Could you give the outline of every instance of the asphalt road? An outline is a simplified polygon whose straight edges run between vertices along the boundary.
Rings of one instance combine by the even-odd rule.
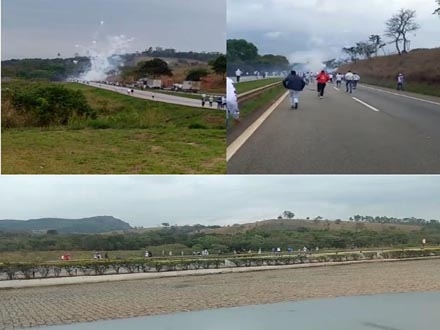
[[[426,96],[361,85],[352,94],[346,93],[344,89],[336,90],[333,84],[327,84],[325,98],[319,99],[311,84],[302,94],[298,110],[290,110],[290,102],[287,96],[255,131],[243,134],[228,146],[228,160],[227,171],[231,174],[435,174],[440,173],[440,98]]]
[[[162,102],[179,105],[201,108],[217,109],[216,99],[214,98],[213,106],[210,107],[208,102],[206,102],[204,107],[202,107],[201,102],[201,94],[199,99],[194,99],[166,94],[152,91],[148,91],[134,90],[134,94],[131,95],[134,97],[141,98],[150,100],[155,101]],[[127,90],[129,88],[90,82],[89,85],[95,87],[112,91],[128,95]]]

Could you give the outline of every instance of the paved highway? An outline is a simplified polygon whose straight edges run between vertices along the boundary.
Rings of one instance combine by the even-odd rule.
[[[150,100],[155,101],[162,102],[179,105],[201,108],[217,109],[217,104],[215,99],[212,107],[210,107],[208,102],[206,102],[204,107],[202,107],[201,102],[201,94],[199,99],[195,99],[177,96],[151,91],[144,91],[135,89],[133,94],[131,96]],[[128,95],[127,93],[128,87],[121,87],[91,82],[87,85],[91,86],[116,92]]]
[[[319,99],[311,84],[301,95],[299,110],[290,110],[290,103],[287,96],[272,107],[273,112],[267,112],[228,146],[227,154],[228,164],[227,169],[230,174],[427,174],[440,173],[440,98],[399,92],[393,90],[362,85],[350,95],[344,89],[338,90],[333,84],[327,84],[325,99]]]

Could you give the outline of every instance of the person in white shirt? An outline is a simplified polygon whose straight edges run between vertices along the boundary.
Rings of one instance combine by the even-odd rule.
[[[350,70],[345,74],[346,88],[346,92],[352,93],[353,82],[353,78],[354,78],[353,74]]]
[[[341,87],[342,80],[343,76],[341,73],[337,73],[336,76],[336,84],[338,88]]]
[[[360,78],[359,74],[355,73],[353,73],[353,89],[356,89],[357,87],[358,81],[359,83]]]
[[[404,89],[404,85],[403,87],[404,81],[404,77],[402,73],[399,73],[398,77],[397,78],[397,90],[401,90],[403,91]]]
[[[239,82],[240,80],[240,79],[242,72],[238,67],[235,73],[236,75],[236,81]]]
[[[237,97],[235,88],[232,79],[228,78],[227,79],[227,83],[226,87],[227,91],[226,96],[226,113],[227,119],[231,116],[236,120],[240,119],[239,118],[239,111]]]

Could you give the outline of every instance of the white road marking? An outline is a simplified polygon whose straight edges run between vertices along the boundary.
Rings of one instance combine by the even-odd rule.
[[[338,91],[341,90],[336,87],[332,87],[336,90]]]
[[[428,100],[410,96],[404,94],[396,93],[380,89],[362,85],[363,87],[389,94],[399,96],[408,98],[424,102],[440,106],[440,103]]]
[[[255,132],[269,116],[282,102],[287,96],[288,96],[289,92],[285,92],[272,106],[268,109],[252,124],[238,137],[227,147],[226,160],[229,161],[234,155],[243,145]]]
[[[355,97],[352,97],[354,100],[360,103],[374,111],[378,112],[380,111],[376,108],[362,101]]]

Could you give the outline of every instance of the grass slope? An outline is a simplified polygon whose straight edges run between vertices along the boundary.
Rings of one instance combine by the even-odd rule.
[[[400,55],[381,56],[367,60],[363,60],[341,66],[338,70],[344,72],[351,70],[358,73],[361,77],[361,82],[387,87],[396,88],[396,78],[399,73],[403,73],[407,82],[406,87],[407,91],[429,95],[440,96],[440,63],[438,59],[440,58],[440,47],[433,49],[414,50],[406,54]]]
[[[59,174],[80,173],[146,173],[155,174],[178,173],[225,173],[226,165],[225,157],[226,139],[224,112],[219,111],[187,107],[139,99],[124,95],[79,84],[64,84],[68,88],[82,90],[91,106],[99,114],[96,119],[73,118],[67,126],[58,126],[46,128],[35,128],[23,127],[2,129],[2,173],[25,173],[34,174],[55,173]],[[14,114],[8,107],[7,103],[2,102],[2,124]],[[14,82],[3,87],[12,88],[26,88],[26,84]]]

